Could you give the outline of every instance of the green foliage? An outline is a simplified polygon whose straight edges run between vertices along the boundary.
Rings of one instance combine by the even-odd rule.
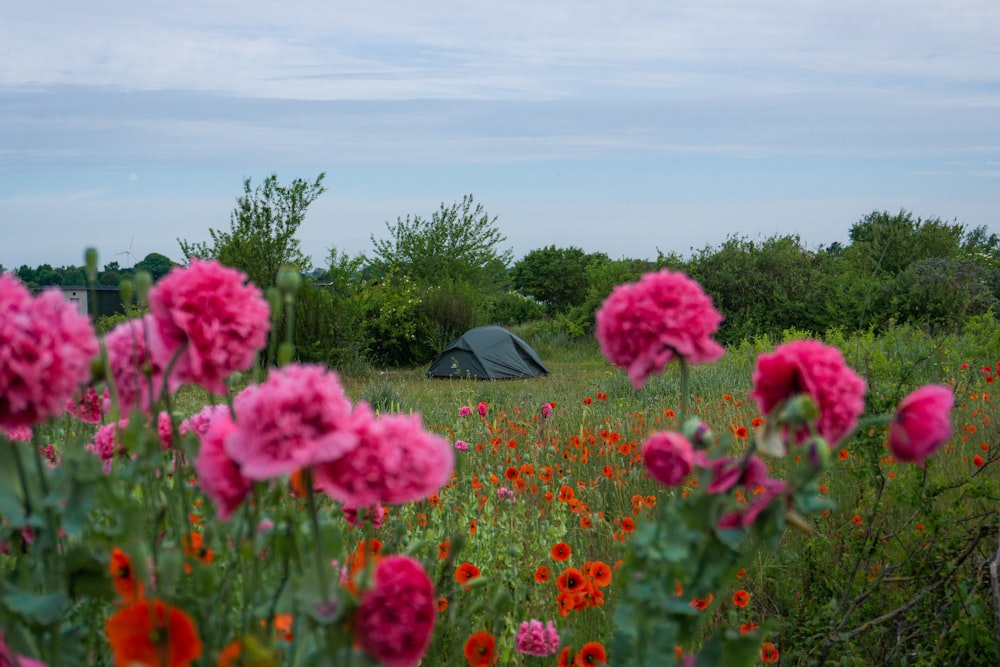
[[[432,353],[430,361],[434,354],[469,329],[487,323],[482,300],[482,292],[468,284],[450,282],[424,288],[421,292],[417,309],[417,337],[425,341]],[[424,362],[415,360],[416,364]]]
[[[553,245],[548,247],[531,251],[520,260],[514,264],[511,273],[514,289],[545,304],[550,314],[567,312],[572,308],[582,305],[587,297],[588,286],[587,277],[587,267],[592,263],[604,263],[610,261],[604,253],[586,253],[578,247],[557,248]]]
[[[368,338],[371,342],[370,359],[375,367],[405,367],[429,362],[436,351],[420,335],[419,319],[420,287],[406,275],[391,273],[367,288],[365,292],[365,325]]]
[[[398,218],[395,224],[385,223],[391,238],[382,240],[371,237],[374,247],[371,265],[374,275],[404,274],[420,284],[465,283],[481,288],[496,288],[501,285],[512,254],[510,250],[500,250],[499,246],[506,240],[497,227],[497,217],[490,217],[481,203],[476,203],[471,194],[448,206],[444,204],[427,219],[417,215]]]
[[[251,281],[263,289],[274,285],[279,268],[283,265],[292,265],[305,273],[311,269],[311,262],[302,252],[296,234],[305,217],[309,205],[326,190],[322,183],[326,173],[321,173],[313,183],[297,178],[288,186],[279,184],[277,174],[272,174],[254,189],[249,177],[244,179],[242,196],[237,198],[237,205],[231,215],[231,223],[229,232],[209,228],[212,247],[203,242],[178,241],[186,261],[196,258],[217,258],[221,263],[243,270]]]
[[[147,272],[151,275],[154,282],[166,275],[176,264],[167,257],[158,253],[149,253],[141,261],[135,264],[134,269],[136,271],[142,270]]]
[[[508,326],[521,324],[542,318],[546,311],[545,306],[533,299],[515,291],[502,291],[495,294],[485,305],[489,323],[504,326]]]
[[[941,257],[914,261],[895,278],[891,294],[893,309],[900,321],[929,326],[935,330],[955,329],[970,316],[982,315],[1000,304],[990,288],[991,272],[973,260]]]
[[[587,287],[584,299],[580,305],[572,308],[566,316],[571,323],[569,325],[572,331],[590,335],[594,329],[594,315],[615,286],[622,283],[636,281],[645,273],[653,268],[647,260],[633,259],[602,260],[596,257],[586,265],[585,274]]]
[[[354,294],[344,297],[337,294],[336,288],[315,283],[312,279],[304,279],[296,298],[295,329],[294,333],[296,354],[299,361],[324,364],[339,371],[357,371],[365,366],[371,343],[365,323],[365,303],[362,295]]]

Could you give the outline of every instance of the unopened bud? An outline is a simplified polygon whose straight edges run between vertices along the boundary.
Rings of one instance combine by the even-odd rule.
[[[283,366],[291,362],[294,359],[295,345],[286,342],[279,345],[277,352],[277,360],[278,366]]]
[[[137,291],[138,302],[140,306],[145,306],[148,302],[148,295],[152,285],[152,276],[149,272],[143,271],[137,271],[135,275],[135,280]]]
[[[85,263],[85,270],[88,282],[91,284],[96,283],[97,275],[98,254],[96,248],[88,247],[85,251],[84,255]]]
[[[280,318],[282,297],[278,289],[274,287],[268,287],[265,291],[265,298],[267,299],[270,310],[271,318],[272,323],[276,323]]]
[[[119,285],[119,289],[122,303],[127,306],[131,303],[134,296],[134,289],[132,281],[129,279],[123,279]]]
[[[803,424],[812,422],[818,419],[820,415],[819,407],[809,394],[799,394],[786,402],[781,411],[779,417],[779,422],[786,424]]]
[[[301,276],[298,270],[295,266],[286,264],[281,266],[277,274],[276,284],[282,295],[287,299],[295,295],[301,286]]]
[[[809,440],[808,446],[809,450],[809,458],[810,462],[816,470],[823,470],[829,465],[831,457],[831,448],[828,442],[823,438],[819,436],[815,436]]]
[[[715,444],[715,437],[710,427],[704,422],[696,417],[692,417],[682,425],[681,432],[687,440],[697,447],[702,448],[708,448]]]

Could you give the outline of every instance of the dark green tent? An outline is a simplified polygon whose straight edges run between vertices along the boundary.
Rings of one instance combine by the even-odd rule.
[[[549,372],[538,356],[525,341],[499,326],[482,326],[470,330],[448,345],[431,365],[427,373],[429,377],[492,379],[532,378]]]

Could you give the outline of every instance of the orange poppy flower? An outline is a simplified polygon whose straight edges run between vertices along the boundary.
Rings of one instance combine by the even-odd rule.
[[[552,502],[554,499],[554,495],[552,491],[546,491],[543,497],[544,497],[545,501],[548,502]]]
[[[495,639],[491,633],[484,631],[478,631],[469,636],[464,646],[464,654],[468,664],[471,667],[488,667],[496,663],[498,659],[498,655],[495,651]]]
[[[295,496],[301,498],[305,498],[308,494],[308,488],[305,481],[305,476],[302,469],[292,473],[289,480],[289,484],[292,491]]]
[[[130,603],[142,598],[143,592],[143,584],[136,579],[131,559],[126,553],[116,546],[112,551],[109,570],[116,592],[124,602]]]
[[[442,613],[446,611],[449,605],[449,601],[444,597],[440,597],[437,601],[436,607],[438,612]]]
[[[347,569],[347,577],[343,587],[356,596],[359,592],[358,584],[355,579],[359,573],[366,569],[368,560],[371,559],[373,564],[377,564],[381,559],[380,555],[382,544],[378,539],[372,538],[372,539],[359,541],[355,551],[347,557],[345,565]]]
[[[597,561],[592,563],[589,569],[589,574],[598,586],[603,587],[610,585],[612,578],[612,570],[609,565],[601,561]]]
[[[526,463],[521,465],[521,474],[527,477],[531,477],[534,476],[534,467],[530,464]]]
[[[740,624],[740,634],[743,635],[748,634],[756,630],[758,627],[752,620],[748,623]]]
[[[293,633],[294,617],[290,614],[283,613],[274,615],[274,625],[275,635],[277,639],[282,639],[290,644],[293,640]]]
[[[539,583],[547,583],[551,579],[551,574],[547,566],[541,564],[536,570],[534,574],[534,580]]]
[[[450,541],[446,540],[438,544],[438,560],[446,560],[450,552]]]
[[[556,583],[558,589],[562,592],[571,592],[579,590],[584,584],[584,576],[577,568],[569,567],[557,579]]]
[[[778,651],[774,644],[770,642],[764,642],[761,647],[761,651],[760,655],[761,659],[764,663],[778,663],[780,656]]]
[[[592,525],[592,521],[589,516],[584,514],[580,516],[580,524],[581,528],[586,529],[590,528]]]
[[[510,482],[520,477],[520,471],[515,467],[511,466],[506,469],[504,475]]]
[[[538,479],[544,482],[550,481],[552,476],[552,470],[550,466],[545,466],[540,469],[538,475]]]
[[[656,497],[653,495],[648,495],[645,499],[646,506],[650,508],[655,507],[656,503]]]
[[[561,502],[568,502],[574,498],[575,494],[573,489],[566,485],[560,486],[558,500]]]
[[[746,590],[740,589],[734,593],[733,599],[733,603],[736,607],[741,608],[745,608],[749,602],[751,596]]]
[[[186,536],[182,537],[182,541],[185,557],[192,559],[196,559],[204,564],[211,563],[214,559],[214,552],[203,545],[203,539],[200,533],[192,531]],[[185,572],[188,573],[192,572],[190,564],[185,564]]]
[[[602,474],[608,479],[614,479],[616,475],[613,466],[609,465],[605,465],[602,469]]]
[[[593,641],[586,643],[582,646],[577,654],[574,664],[580,667],[585,667],[591,665],[603,665],[607,664],[607,652],[601,643]]]
[[[417,513],[417,522],[418,526],[423,527],[427,526],[427,515],[424,513]]]
[[[112,650],[115,667],[125,667],[135,664],[156,665],[164,667],[187,667],[202,655],[202,644],[192,620],[186,612],[157,600],[139,600],[121,608],[109,618],[106,624],[106,635]]]
[[[242,657],[243,649],[243,645],[241,639],[236,639],[225,646],[219,655],[216,663],[217,667],[242,667],[243,663]]]
[[[470,523],[469,531],[470,535],[475,535],[477,531],[477,521],[473,519]]]
[[[621,519],[621,526],[622,530],[626,533],[630,533],[634,531],[635,526],[634,521],[631,517],[625,517]]]
[[[699,611],[703,611],[711,604],[714,599],[714,595],[710,593],[706,598],[695,597],[691,600],[690,605]]]
[[[473,564],[468,562],[464,562],[456,568],[454,578],[457,583],[461,584],[464,588],[468,589],[467,583],[481,576],[481,572],[479,568]]]
[[[567,646],[562,649],[557,658],[557,667],[572,667],[574,663],[571,648]]]
[[[572,553],[571,547],[564,542],[559,542],[550,549],[550,557],[554,560],[560,562],[568,560]]]

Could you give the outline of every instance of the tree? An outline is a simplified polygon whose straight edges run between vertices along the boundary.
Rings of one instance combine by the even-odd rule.
[[[506,241],[496,225],[497,217],[490,217],[481,204],[476,204],[471,194],[449,206],[442,203],[440,209],[428,219],[415,215],[397,219],[395,224],[385,223],[391,238],[378,240],[373,234],[374,256],[371,261],[373,271],[376,276],[389,275],[395,271],[425,285],[454,284],[464,283],[483,288],[499,286],[513,255],[511,250],[499,250],[499,245]]]
[[[134,265],[134,269],[137,271],[141,270],[149,273],[154,281],[158,280],[168,273],[174,267],[174,262],[162,254],[156,253],[150,253],[142,260]]]
[[[311,269],[311,261],[301,252],[300,243],[295,235],[304,218],[309,205],[326,190],[322,183],[326,173],[321,173],[313,183],[297,178],[288,186],[279,185],[277,174],[269,175],[260,186],[253,188],[249,177],[244,179],[244,194],[237,199],[237,205],[231,215],[231,229],[227,232],[211,229],[212,248],[203,242],[193,243],[177,239],[187,262],[195,258],[217,258],[221,263],[243,270],[254,283],[263,288],[274,285],[279,268],[286,264],[297,266],[300,271],[307,272]]]
[[[510,272],[514,288],[523,294],[544,303],[550,313],[564,313],[586,301],[589,286],[587,268],[592,262],[606,262],[610,259],[603,253],[588,254],[578,247],[560,248],[551,246],[531,251],[515,264]]]

